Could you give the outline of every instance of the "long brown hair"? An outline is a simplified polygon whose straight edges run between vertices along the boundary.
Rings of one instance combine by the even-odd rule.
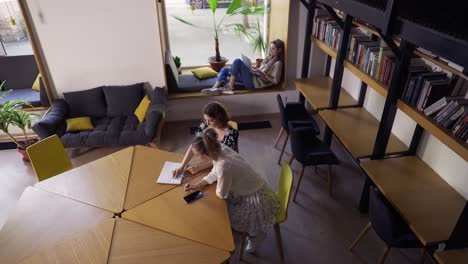
[[[202,133],[194,138],[192,142],[192,147],[199,153],[207,156],[211,159],[216,161],[219,157],[221,154],[221,145],[219,141],[217,139],[217,135],[216,131],[212,128],[208,128]]]
[[[279,39],[276,39],[272,41],[269,43],[275,45],[275,46],[278,50],[278,52],[277,59],[284,63],[284,60],[285,46],[283,41]],[[270,53],[269,55],[271,55]]]
[[[230,119],[230,115],[226,109],[221,103],[217,102],[211,102],[205,106],[202,112],[202,113],[207,115],[212,118],[216,119],[223,127],[227,127]]]

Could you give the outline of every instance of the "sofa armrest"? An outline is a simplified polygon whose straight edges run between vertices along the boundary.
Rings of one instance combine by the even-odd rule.
[[[161,121],[165,116],[165,101],[166,101],[164,89],[156,87],[151,94],[150,99],[151,97],[151,103],[149,108],[146,114],[144,124],[145,135],[151,139],[155,137],[158,126]]]
[[[65,132],[59,129],[65,122],[65,120],[69,113],[68,107],[67,103],[63,100],[55,100],[51,107],[44,117],[42,118],[32,126],[33,131],[41,138],[45,138],[54,134],[60,136]]]

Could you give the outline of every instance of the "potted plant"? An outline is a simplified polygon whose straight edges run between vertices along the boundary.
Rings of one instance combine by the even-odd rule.
[[[244,1],[242,0],[233,0],[227,9],[225,14],[218,23],[215,16],[217,10],[218,2],[217,0],[207,0],[208,3],[212,12],[213,24],[213,28],[208,30],[212,30],[215,43],[215,56],[209,57],[208,61],[213,69],[218,72],[223,68],[228,60],[227,58],[221,56],[219,49],[219,39],[221,35],[228,25],[224,24],[224,18],[229,15],[230,16],[241,14],[247,15],[251,14],[255,14],[264,13],[264,6],[256,6],[242,5]],[[192,23],[177,16],[172,16],[176,19],[181,22],[194,27],[200,28],[202,27],[197,26]]]
[[[181,66],[181,62],[180,57],[176,56],[174,57],[173,58],[174,62],[178,70],[178,73],[181,74],[181,68],[180,68]]]
[[[30,129],[32,121],[30,117],[38,115],[33,113],[29,113],[21,109],[26,106],[32,106],[29,102],[18,100],[6,101],[1,107],[0,105],[0,130],[4,132],[16,145],[19,153],[23,154],[23,160],[29,162],[29,158],[26,152],[26,148],[35,143],[37,141],[28,139],[26,132],[26,128]],[[22,130],[24,137],[24,141],[19,141],[10,133],[9,129],[11,125],[19,128]],[[3,94],[0,98],[7,96],[8,92]]]
[[[259,54],[261,57],[256,59],[256,67],[259,68],[267,51],[267,45],[264,39],[261,29],[259,21],[257,17],[257,20],[254,26],[249,28],[246,27],[242,24],[236,23],[228,25],[236,32],[236,35],[240,38],[244,38],[248,40],[252,45],[253,53],[255,54]]]

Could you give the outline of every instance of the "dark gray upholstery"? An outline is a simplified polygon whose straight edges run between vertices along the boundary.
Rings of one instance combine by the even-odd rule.
[[[64,93],[64,98],[68,105],[70,109],[70,117],[102,117],[106,116],[107,109],[106,102],[104,96],[103,87],[98,87],[96,88],[80,91]]]
[[[140,124],[132,112],[128,115],[93,117],[92,122],[94,126],[94,130],[83,131],[70,133],[66,131],[66,118],[70,118],[69,113],[73,109],[63,100],[58,100],[54,102],[48,114],[38,122],[33,125],[33,129],[42,139],[56,133],[61,139],[65,147],[69,148],[90,147],[113,146],[145,145],[153,139],[156,135],[157,128],[164,115],[165,107],[165,98],[164,89],[160,88],[156,88],[149,95],[151,102],[144,121]],[[118,93],[120,89],[109,89],[108,93]],[[126,108],[126,104],[122,107]]]
[[[195,75],[191,74],[187,74],[185,75],[179,75],[179,81],[178,92],[193,92],[200,91],[203,89],[212,87],[215,83],[217,79],[216,77],[201,80],[195,77]]]
[[[6,96],[0,99],[0,105],[7,101],[14,100],[23,100],[29,102],[34,106],[41,106],[40,93],[40,92],[30,89],[14,89],[16,90],[11,90]],[[0,91],[0,96],[7,92],[9,91]]]
[[[137,83],[137,84],[122,86],[107,86],[103,87],[104,94],[107,105],[107,116],[111,117],[115,117],[125,115],[133,115],[134,112],[143,98],[144,92],[143,83]]]

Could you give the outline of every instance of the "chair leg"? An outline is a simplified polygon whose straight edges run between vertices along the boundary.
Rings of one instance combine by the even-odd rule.
[[[291,165],[294,159],[294,156],[291,156],[291,158],[289,162],[289,165]]]
[[[283,250],[281,234],[280,229],[279,223],[275,223],[274,227],[275,229],[277,243],[278,249],[281,259],[282,260],[284,260],[284,254]]]
[[[420,264],[423,264],[425,261],[426,252],[426,248],[421,248],[420,251],[421,256],[420,259]]]
[[[281,128],[278,135],[276,140],[275,143],[274,147],[276,148],[278,144],[280,139],[282,136],[284,132],[284,128],[282,126]]]
[[[365,227],[360,233],[355,240],[351,245],[349,248],[349,251],[351,251],[356,245],[367,233],[372,227],[371,223],[369,222]]]
[[[239,260],[243,260],[242,259],[244,253],[245,247],[245,243],[247,235],[247,232],[246,234],[245,232],[241,234],[240,248],[239,255]]]
[[[385,261],[387,256],[388,256],[389,252],[391,248],[387,246],[386,246],[383,253],[379,259],[378,263],[380,264],[384,264]]]
[[[284,153],[285,147],[286,147],[289,136],[288,134],[287,134],[283,144],[283,146],[279,157],[278,164],[282,165],[281,164],[281,160]]]
[[[301,169],[297,185],[295,191],[293,198],[294,203],[296,200],[296,196],[299,189],[300,184],[302,179],[305,167],[304,164]]]
[[[331,165],[328,165],[328,184],[329,194],[331,198],[332,196],[332,178],[331,169]]]

